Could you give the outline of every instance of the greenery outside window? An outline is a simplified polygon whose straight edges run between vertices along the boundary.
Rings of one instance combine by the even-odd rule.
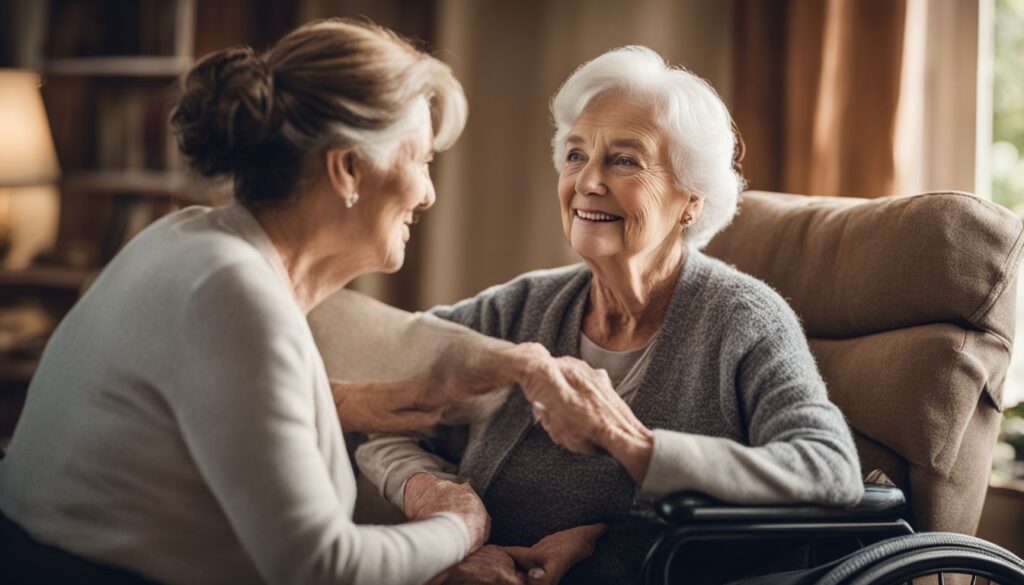
[[[992,196],[994,201],[1005,206],[1019,216],[1024,217],[1024,0],[995,0],[993,83],[993,140],[991,151]],[[1006,411],[1000,443],[994,453],[994,470],[997,479],[1024,480],[1024,402]],[[1022,315],[1019,314],[1014,362],[1008,384],[1024,384],[1024,341],[1020,323]],[[1018,388],[1008,388],[1008,393],[1018,397],[1024,395]],[[1024,309],[1023,294],[1018,295],[1018,314]]]

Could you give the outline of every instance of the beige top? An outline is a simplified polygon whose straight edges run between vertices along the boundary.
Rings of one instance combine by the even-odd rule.
[[[627,400],[638,387],[639,380],[648,364],[654,337],[643,346],[636,349],[624,351],[615,351],[606,349],[596,344],[581,332],[580,339],[580,358],[595,369],[604,369],[607,373],[618,394]]]
[[[298,583],[419,584],[462,558],[469,549],[469,533],[460,518],[448,514],[395,527],[359,526],[351,521],[357,490],[324,368],[304,316],[292,297],[277,252],[252,215],[237,205],[219,209],[192,207],[167,216],[143,232],[116,257],[60,325],[47,346],[6,458],[0,462],[0,509],[37,539],[102,563],[123,567],[165,583]]]

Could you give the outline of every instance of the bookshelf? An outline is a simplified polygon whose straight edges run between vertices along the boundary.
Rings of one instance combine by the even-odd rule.
[[[61,212],[57,249],[25,270],[0,269],[0,336],[2,340],[4,311],[21,311],[17,318],[34,322],[33,331],[26,332],[22,342],[0,346],[0,445],[12,431],[46,337],[37,333],[42,326],[55,326],[106,263],[137,232],[165,213],[193,204],[216,205],[230,200],[230,186],[199,180],[187,171],[166,122],[177,96],[177,79],[189,70],[196,56],[227,47],[246,44],[264,48],[296,25],[299,3],[287,0],[50,0],[48,28],[45,34],[42,93],[63,176],[60,182]]]
[[[109,171],[97,170],[99,171],[82,171],[66,176],[62,183],[63,192],[81,192],[112,195],[127,194],[143,197],[184,197],[183,193],[192,183],[191,177],[185,172],[178,170],[155,170]]]
[[[84,286],[95,272],[88,269],[56,265],[49,266],[43,265],[18,270],[0,269],[0,287],[31,287],[71,291],[77,294]]]
[[[194,179],[189,175],[173,141],[167,121],[176,98],[177,80],[194,62],[196,0],[51,0],[44,55],[42,92],[64,178],[60,181],[61,211],[57,249],[24,270],[0,269],[0,407],[0,438],[11,433],[46,337],[109,259],[137,232],[160,216],[179,207],[203,200],[209,189],[193,189]]]
[[[194,62],[196,0],[51,0],[44,95],[65,177],[61,180],[62,212],[56,261],[77,269],[100,268],[137,232],[155,218],[195,199],[186,200],[193,182],[177,152],[167,121],[177,95],[177,80]]]
[[[51,76],[133,77],[152,77],[156,78],[167,77],[174,78],[186,72],[191,64],[191,59],[173,56],[169,57],[153,56],[129,56],[127,57],[103,57],[55,59],[47,63],[46,73]]]

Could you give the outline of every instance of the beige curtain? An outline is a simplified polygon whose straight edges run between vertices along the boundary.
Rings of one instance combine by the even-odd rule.
[[[991,197],[990,181],[986,170],[991,139],[991,72],[986,73],[986,66],[991,67],[990,0],[907,0],[907,19],[905,33],[902,80],[896,143],[897,185],[905,193],[950,189],[973,192],[986,199]]]

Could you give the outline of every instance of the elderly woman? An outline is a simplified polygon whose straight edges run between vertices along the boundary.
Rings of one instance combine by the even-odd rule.
[[[330,385],[305,317],[310,308],[360,274],[401,268],[410,224],[436,200],[428,168],[433,153],[451,145],[463,128],[467,110],[462,90],[447,66],[381,28],[347,21],[327,21],[300,27],[260,56],[247,49],[230,49],[207,56],[187,75],[172,121],[181,149],[200,174],[233,178],[237,202],[224,208],[191,207],[168,216],[144,231],[113,259],[52,336],[28,392],[27,403],[0,472],[0,534],[26,536],[95,562],[164,583],[420,583],[463,558],[486,538],[489,518],[470,486],[442,485],[420,512],[421,521],[394,527],[356,526],[352,520],[356,486],[338,418],[346,430],[407,431],[431,426],[444,405],[497,385],[538,381],[532,360],[548,357],[535,346],[508,346],[455,357],[440,384]],[[31,574],[31,582],[49,582],[45,572]],[[0,553],[12,553],[14,544],[3,542]],[[101,582],[118,578],[110,567]]]
[[[456,477],[439,456],[458,462],[457,473],[480,493],[492,517],[491,543],[450,573],[454,582],[544,582],[619,583],[634,581],[656,528],[629,519],[638,499],[655,499],[677,490],[698,490],[730,502],[854,504],[862,495],[860,468],[851,436],[840,412],[829,400],[796,316],[779,295],[761,282],[703,254],[698,250],[732,219],[743,181],[732,165],[737,143],[728,112],[710,85],[686,71],[668,67],[657,54],[640,46],[608,52],[581,67],[567,80],[553,100],[555,165],[560,174],[557,191],[565,237],[584,264],[527,274],[433,314],[483,333],[516,343],[538,341],[560,358],[556,365],[568,383],[557,388],[511,393],[494,415],[470,435],[465,428],[441,429],[428,455],[413,438],[377,437],[356,454],[361,465],[391,500],[415,518],[424,504],[444,497],[440,489]]]

